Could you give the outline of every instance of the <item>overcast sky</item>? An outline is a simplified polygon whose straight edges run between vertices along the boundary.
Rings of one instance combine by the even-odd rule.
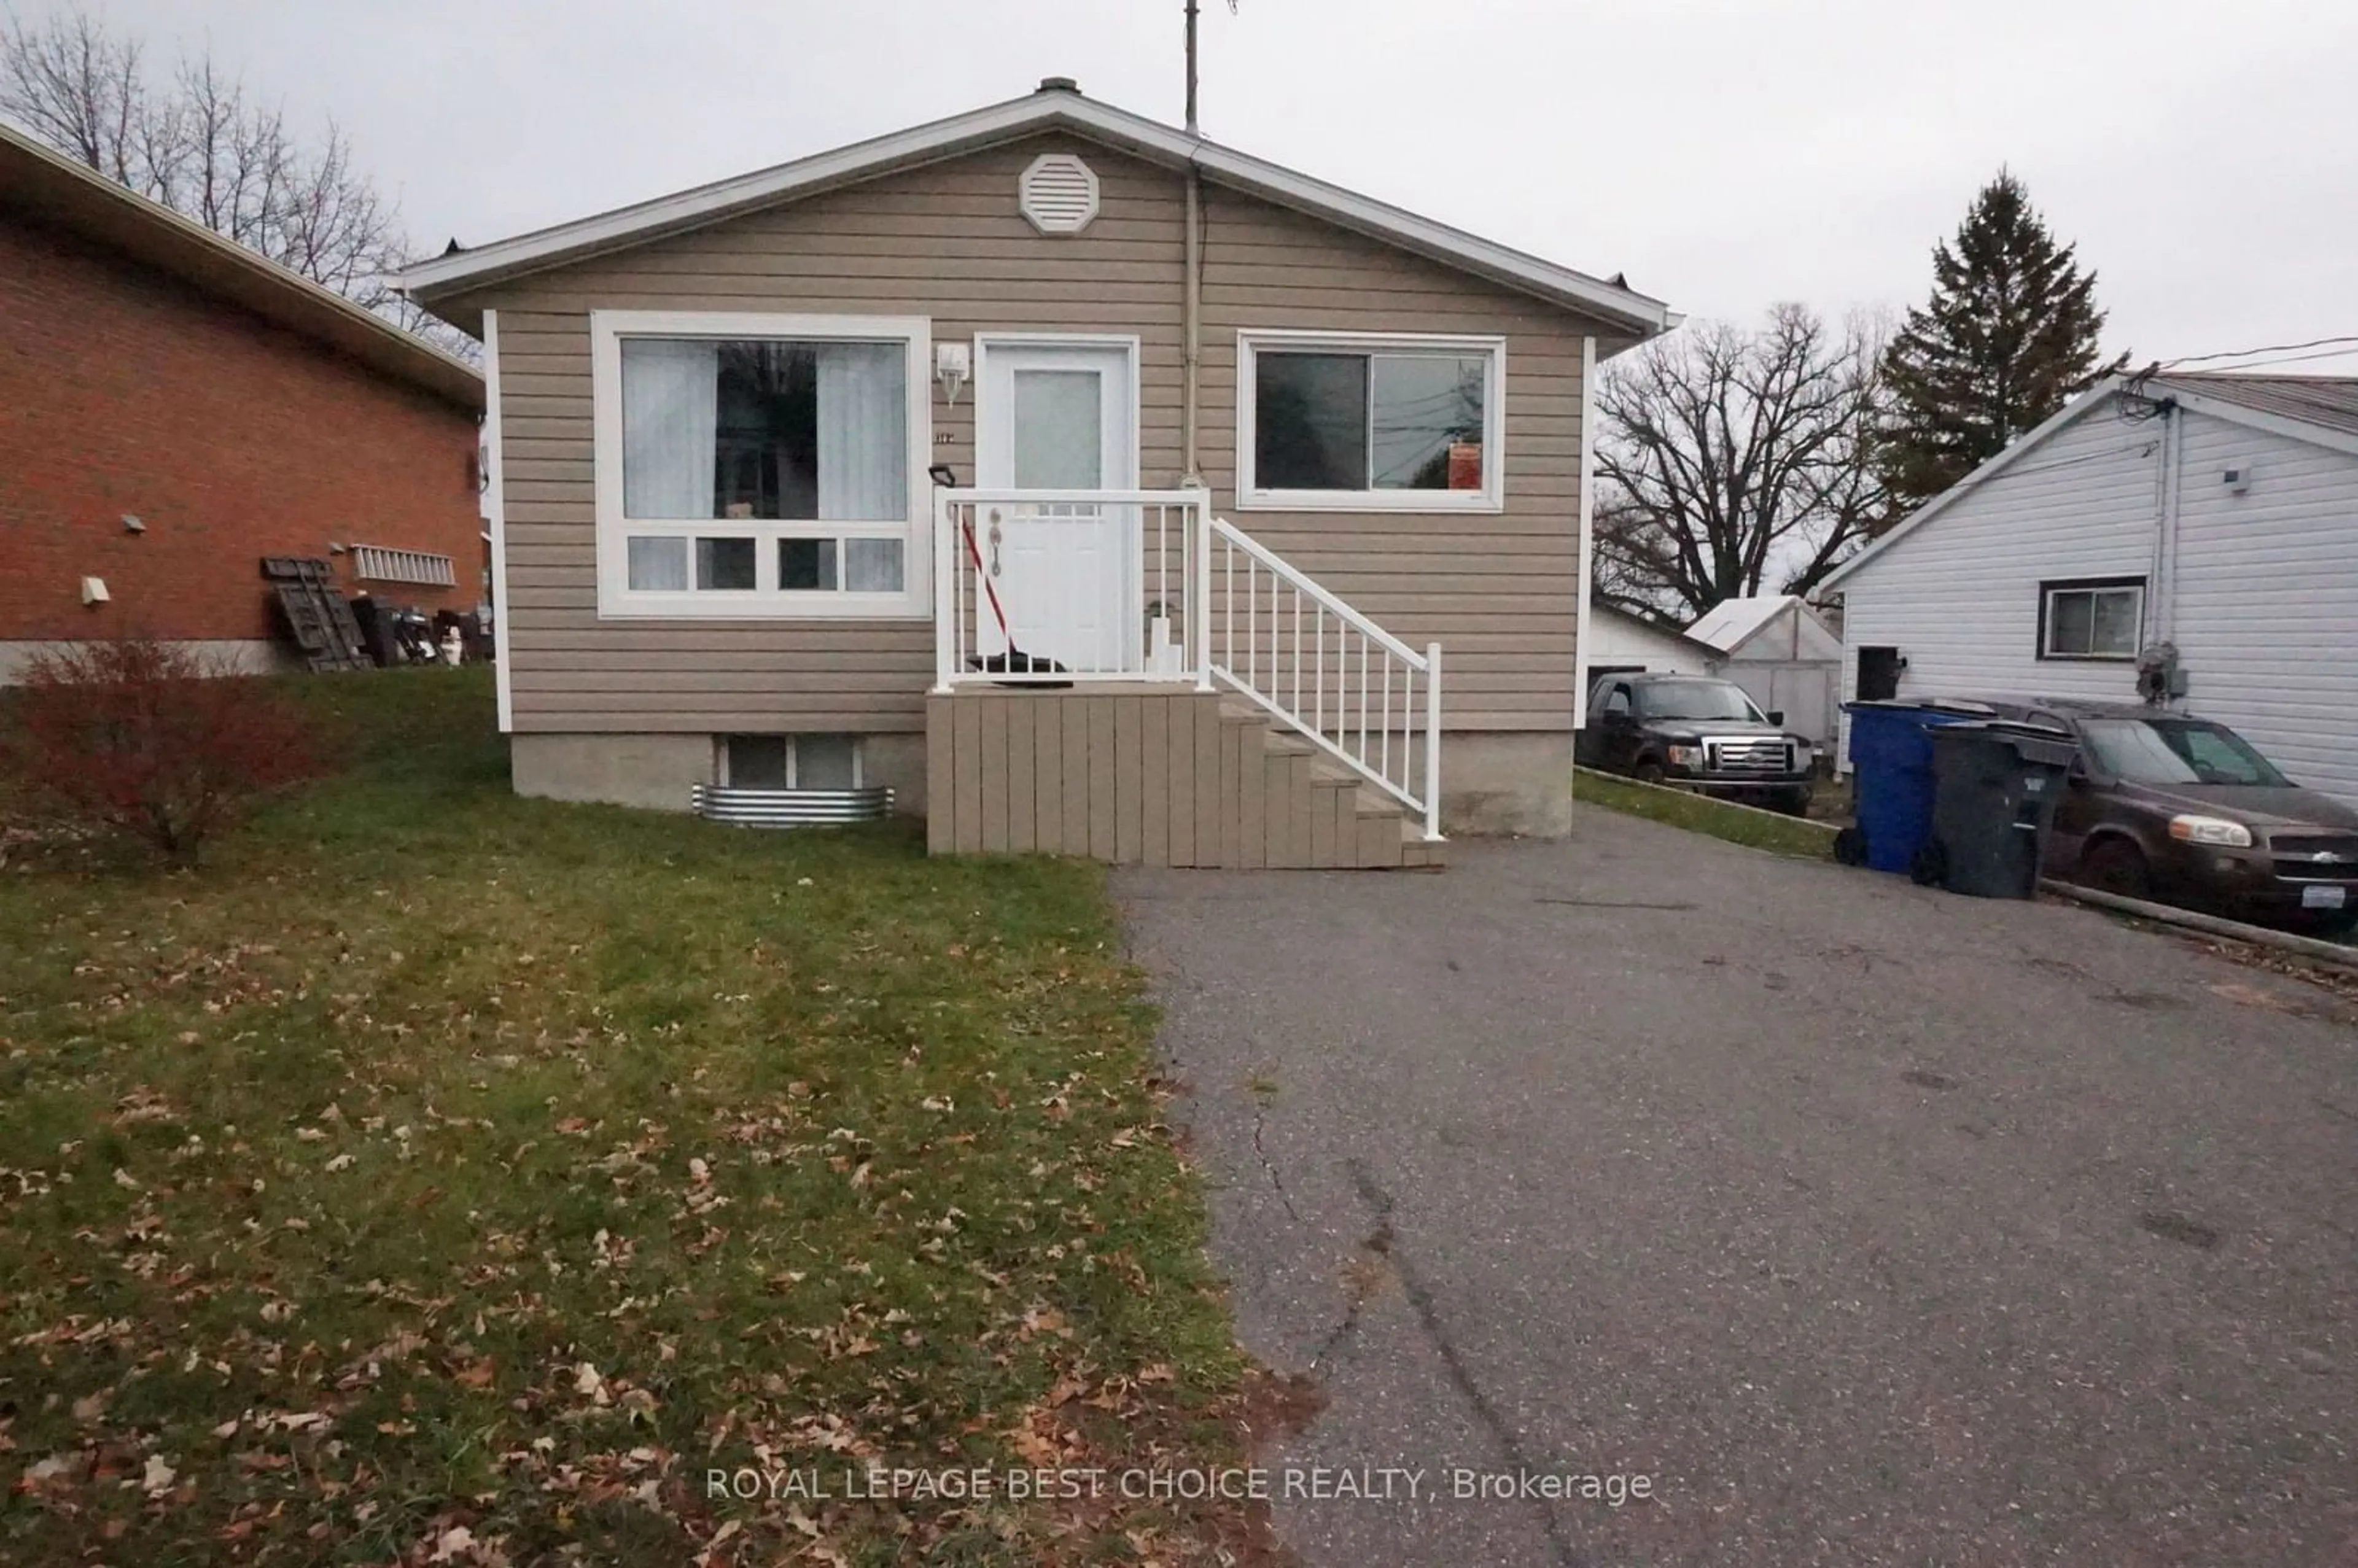
[[[1831,313],[1917,302],[1930,287],[1929,250],[2002,163],[2021,175],[2052,224],[2100,274],[2109,346],[2147,361],[2358,333],[2358,5],[2331,0],[1241,0],[1239,15],[1206,0],[1204,119],[1215,139],[1580,269],[1628,280],[1691,315],[1751,319],[1773,301],[1797,297]],[[1182,118],[1181,0],[106,0],[104,15],[166,49],[206,47],[303,118],[335,114],[425,247],[483,243],[1018,95],[1049,73],[1074,76],[1092,96],[1175,124]],[[2358,354],[2284,368],[2358,373]],[[14,0],[29,16],[58,7],[51,0]]]

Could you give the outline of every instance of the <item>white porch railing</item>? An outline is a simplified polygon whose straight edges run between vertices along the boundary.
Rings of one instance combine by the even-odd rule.
[[[936,690],[975,684],[1068,685],[1075,681],[1190,682],[1210,690],[1201,636],[1189,606],[1203,603],[1198,585],[1208,514],[1208,492],[992,491],[941,489],[936,492]]]
[[[1418,652],[1210,510],[1207,491],[1128,492],[944,490],[936,490],[936,691],[974,685],[1063,687],[1077,681],[1163,683],[1230,687],[1416,813],[1429,839],[1439,839],[1441,645]]]
[[[1224,519],[1207,521],[1208,625],[1212,674],[1421,816],[1429,840],[1439,837],[1441,644],[1433,642],[1420,654]]]

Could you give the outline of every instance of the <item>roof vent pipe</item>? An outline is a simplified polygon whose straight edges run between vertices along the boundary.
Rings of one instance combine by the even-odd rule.
[[[1063,76],[1051,76],[1042,79],[1036,91],[1040,92],[1061,92],[1078,93],[1079,89],[1076,79]]]

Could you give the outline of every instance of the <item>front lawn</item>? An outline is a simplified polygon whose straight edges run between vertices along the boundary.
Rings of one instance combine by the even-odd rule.
[[[480,676],[420,671],[297,678],[298,691],[348,720],[354,771],[267,815],[188,874],[19,845],[0,877],[0,1448],[15,1487],[0,1509],[0,1560],[15,1563],[352,1562],[960,1563],[1208,1561],[1237,1519],[1125,1499],[857,1501],[841,1496],[846,1468],[1233,1463],[1242,1366],[1201,1251],[1201,1198],[1158,1120],[1148,1014],[1092,867],[1065,861],[929,860],[906,829],[764,835],[650,814],[514,799]],[[788,1496],[711,1497],[708,1471],[752,1469]]]

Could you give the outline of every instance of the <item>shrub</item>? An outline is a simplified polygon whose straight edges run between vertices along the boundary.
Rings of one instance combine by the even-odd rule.
[[[243,820],[260,801],[327,773],[329,751],[301,710],[266,680],[236,674],[228,661],[148,638],[130,637],[70,644],[38,654],[27,662],[0,738],[0,766],[22,803],[62,826],[130,837],[177,862],[193,861],[206,839]]]

